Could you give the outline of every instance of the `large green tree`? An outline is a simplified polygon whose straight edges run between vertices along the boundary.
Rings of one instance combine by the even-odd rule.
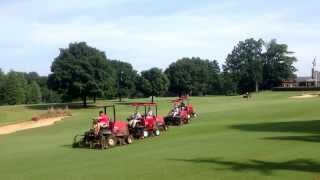
[[[215,61],[204,60],[200,58],[196,57],[191,58],[183,58],[172,64],[167,68],[165,72],[168,78],[169,78],[170,84],[169,88],[171,92],[181,95],[184,94],[200,95],[204,95],[209,94],[209,91],[214,92],[221,87],[217,87],[219,83],[219,67],[217,62]]]
[[[135,97],[145,97],[150,96],[151,93],[152,95],[152,88],[150,82],[146,79],[142,77],[142,76],[138,74],[135,80],[135,88],[136,86],[134,94]]]
[[[41,102],[42,101],[44,103],[57,103],[61,102],[61,99],[62,95],[58,93],[58,92],[48,88],[48,77],[46,76],[39,76],[35,78],[30,78],[30,77],[30,73],[27,74],[29,75],[27,79],[29,78],[31,79],[29,80],[33,80],[40,86],[42,98]],[[33,77],[34,75],[35,74],[31,74]]]
[[[55,58],[53,63],[51,67],[52,74],[49,75],[48,85],[51,88],[58,91],[63,94],[65,98],[72,99],[81,98],[83,102],[83,106],[87,106],[87,98],[90,97],[103,96],[106,91],[109,87],[113,85],[112,77],[113,71],[109,62],[108,62],[104,52],[98,50],[98,49],[88,46],[84,41],[79,43],[71,43],[68,48],[60,49],[60,54]]]
[[[263,52],[263,88],[266,89],[271,89],[280,85],[283,80],[294,79],[295,77],[295,73],[296,69],[293,64],[297,61],[296,57],[292,56],[293,52],[288,51],[288,46],[285,44],[278,44],[276,40],[274,39],[269,42],[264,43],[265,48],[266,50],[264,54]]]
[[[118,97],[120,102],[122,101],[122,97],[127,97],[132,96],[135,90],[135,78],[137,77],[137,73],[133,68],[131,64],[117,60],[112,60],[111,63],[114,70],[115,70],[114,77],[116,84],[116,94]]]
[[[4,95],[3,100],[5,104],[13,105],[20,104],[24,104],[26,101],[26,90],[25,92],[27,82],[21,74],[13,71],[10,71],[7,75],[7,77],[3,85],[3,91]]]
[[[222,79],[219,65],[217,60],[213,60],[208,62],[208,71],[209,75],[208,80],[208,94],[214,95],[215,94],[221,94],[222,92]]]
[[[4,103],[4,95],[5,97],[4,91],[4,87],[5,89],[4,85],[6,76],[5,75],[1,68],[0,69],[0,105]]]
[[[230,73],[224,72],[223,72],[221,76],[221,90],[222,88],[221,92],[226,95],[236,95],[238,94],[238,90],[237,83],[233,81],[233,79]]]
[[[224,68],[225,73],[228,73],[230,77],[237,87],[237,91],[241,93],[249,91],[258,91],[260,85],[262,81],[262,50],[263,40],[247,39],[244,41],[240,41],[236,47],[233,50],[227,57],[226,62]]]
[[[154,96],[161,96],[165,94],[167,92],[169,84],[169,81],[167,77],[162,71],[161,69],[157,68],[151,68],[151,69],[144,71],[141,72],[142,81],[146,81],[145,80],[148,82],[141,82],[145,84],[145,90],[147,91],[146,93],[151,96],[152,96],[152,103],[154,100]],[[147,89],[148,88],[150,89]]]

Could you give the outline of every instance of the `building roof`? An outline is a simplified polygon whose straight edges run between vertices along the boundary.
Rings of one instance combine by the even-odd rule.
[[[296,82],[303,82],[314,81],[314,79],[312,79],[312,77],[307,76],[309,77],[303,76],[305,77],[297,77]]]

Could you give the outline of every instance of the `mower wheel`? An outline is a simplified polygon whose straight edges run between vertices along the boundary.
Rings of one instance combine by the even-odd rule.
[[[110,147],[113,147],[117,145],[117,138],[113,136],[109,136],[107,139],[107,142]]]
[[[89,148],[92,149],[96,148],[95,147],[93,142],[90,142]]]
[[[130,136],[127,136],[125,140],[127,144],[132,144],[133,143],[133,139],[134,139],[132,135],[128,135]]]
[[[74,142],[72,145],[73,148],[78,148],[79,146],[79,142]]]
[[[143,130],[143,136],[144,138],[149,137],[149,132],[145,130],[144,132]]]
[[[155,137],[156,136],[160,136],[161,133],[159,129],[156,129],[154,132]]]
[[[179,120],[179,124],[177,125],[182,126],[184,124],[184,120],[180,118]]]
[[[107,140],[103,135],[100,140],[100,148],[102,149],[106,149],[108,146],[108,141]]]
[[[163,130],[166,131],[168,130],[169,126],[165,125],[163,125]]]

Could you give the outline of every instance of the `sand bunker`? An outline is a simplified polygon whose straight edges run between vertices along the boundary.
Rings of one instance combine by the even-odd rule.
[[[304,95],[294,96],[290,97],[290,98],[294,99],[298,99],[313,98],[320,97],[320,95],[318,94],[302,94]]]
[[[0,126],[0,135],[9,134],[19,131],[35,128],[41,127],[48,126],[52,125],[59,121],[63,120],[66,117],[53,117],[55,118],[50,118],[34,121],[28,121],[20,123],[3,126]]]

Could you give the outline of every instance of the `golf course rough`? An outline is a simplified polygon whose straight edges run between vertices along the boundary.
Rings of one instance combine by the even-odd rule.
[[[87,130],[90,126],[91,117],[97,116],[98,109],[72,109],[73,116],[66,121],[61,121],[51,126],[27,130],[0,136],[0,180],[45,180],[72,180],[93,179],[142,180],[147,179],[158,180],[162,179],[174,180],[178,179],[189,180],[199,179],[204,180],[220,179],[227,180],[241,179],[246,180],[250,179],[309,180],[320,179],[320,158],[319,154],[320,144],[320,98],[293,99],[288,97],[302,95],[297,92],[266,92],[253,95],[249,101],[238,96],[228,97],[223,96],[205,97],[191,97],[192,102],[200,116],[184,127],[173,127],[167,132],[158,137],[137,141],[130,145],[106,150],[74,149],[71,146],[73,136]],[[168,103],[169,98],[161,98],[156,100],[160,103],[159,113],[165,115],[171,107]],[[17,112],[38,111],[25,107],[13,106],[11,107],[0,108],[0,114],[9,110]],[[133,111],[129,108],[124,106],[118,106],[118,119],[124,119]],[[6,116],[4,121],[9,122],[11,117]]]

